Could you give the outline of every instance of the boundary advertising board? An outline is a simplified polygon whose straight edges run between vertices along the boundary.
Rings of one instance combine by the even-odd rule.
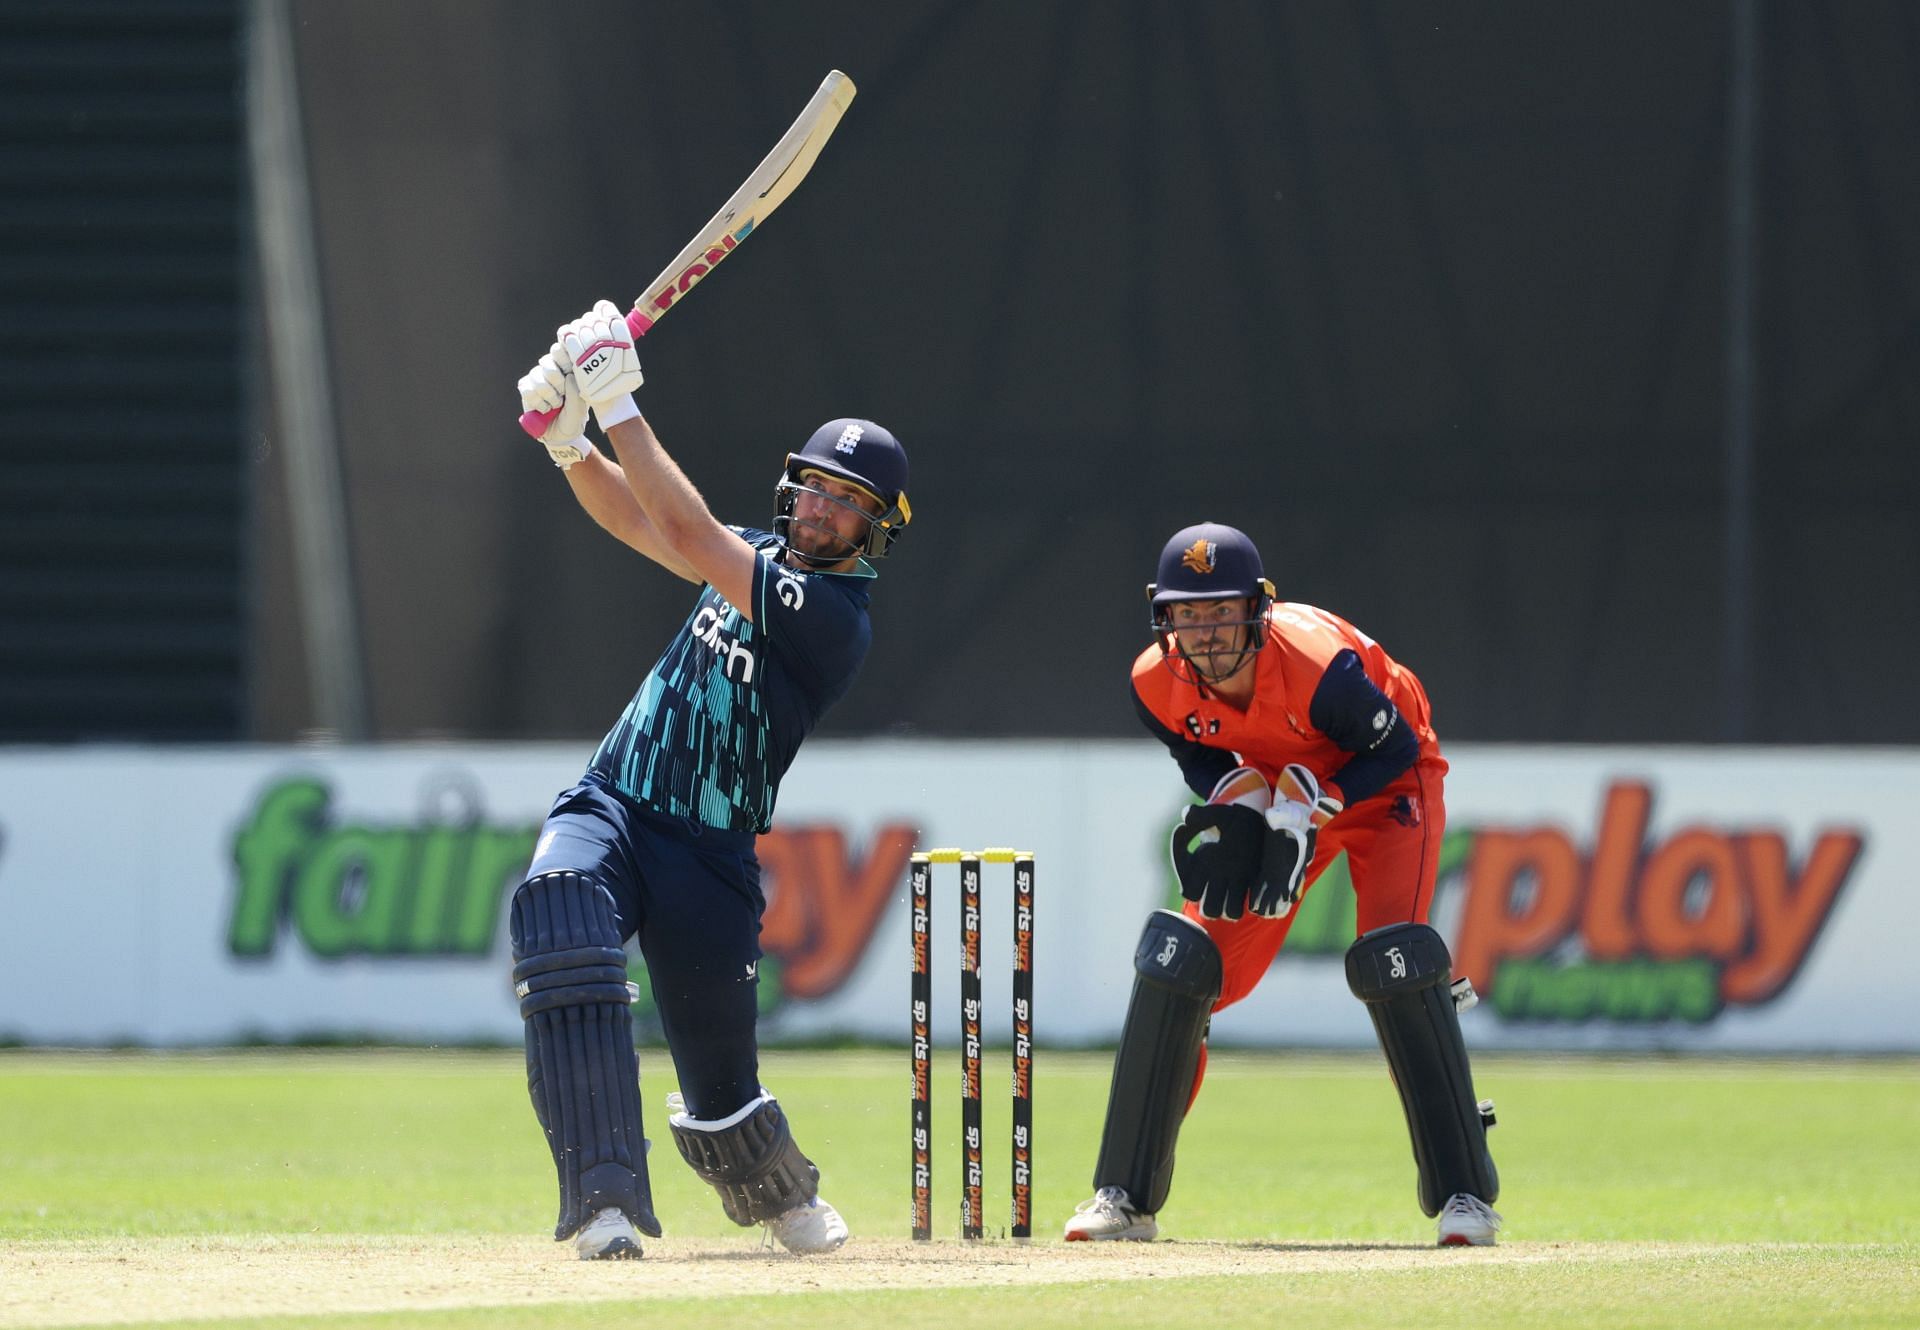
[[[0,749],[0,1039],[31,1044],[207,1045],[252,1040],[369,1039],[427,1043],[518,1041],[519,1023],[506,978],[505,908],[552,796],[575,779],[584,755],[577,745],[401,745],[362,747]],[[1920,791],[1920,754],[1885,750],[1560,748],[1460,745],[1450,750],[1440,885],[1432,918],[1484,1000],[1464,1021],[1475,1047],[1761,1052],[1920,1051],[1920,1034],[1899,1015],[1920,1003],[1920,978],[1887,960],[1920,933],[1920,912],[1899,868],[1920,853],[1910,809]],[[1119,1032],[1141,916],[1174,899],[1165,836],[1189,794],[1152,743],[817,741],[796,762],[761,850],[766,888],[761,995],[764,1040],[905,1039],[908,956],[906,858],[918,847],[1014,845],[1036,852],[1035,1010],[1041,1044],[1109,1043]],[[1221,1045],[1368,1047],[1373,1034],[1340,974],[1354,913],[1341,861],[1310,891],[1279,960],[1253,995],[1215,1019]],[[1012,936],[1009,885],[988,868],[984,939],[989,1019],[1002,1010]],[[957,983],[958,907],[943,883],[934,905],[935,983]],[[936,1040],[957,1038],[956,1003],[940,1001]]]

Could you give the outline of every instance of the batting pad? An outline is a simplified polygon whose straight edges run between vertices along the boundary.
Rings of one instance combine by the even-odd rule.
[[[1426,923],[1401,923],[1375,929],[1359,938],[1346,954],[1346,972],[1351,991],[1366,1004],[1403,1105],[1418,1170],[1418,1194],[1423,1213],[1434,1217],[1452,1194],[1468,1193],[1490,1204],[1498,1198],[1498,1176],[1486,1143],[1485,1124],[1475,1098],[1468,1059],[1451,990],[1451,959],[1442,937]]]
[[[657,1237],[662,1232],[652,1206],[629,1004],[631,997],[618,923],[607,891],[582,874],[562,870],[531,878],[516,891],[509,922],[516,964],[512,975],[524,1020],[529,1093],[556,1165],[561,1193],[555,1238],[563,1240],[606,1206],[620,1206],[641,1232]]]
[[[1220,992],[1223,970],[1219,951],[1204,929],[1179,913],[1159,909],[1150,914],[1135,952],[1136,979],[1115,1060],[1105,1125],[1094,1178],[1095,1188],[1124,1187],[1134,1207],[1150,1215],[1160,1210],[1170,1190],[1178,1134],[1193,1086],[1213,1004]]]
[[[677,1111],[668,1123],[681,1154],[695,1173],[715,1188],[730,1219],[742,1227],[769,1220],[812,1200],[818,1193],[819,1169],[797,1148],[789,1124],[776,1100],[763,1094],[726,1119],[706,1122]]]

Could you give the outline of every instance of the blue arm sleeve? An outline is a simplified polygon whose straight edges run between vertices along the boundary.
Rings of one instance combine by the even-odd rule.
[[[1349,807],[1375,794],[1412,766],[1419,756],[1418,739],[1402,719],[1395,704],[1369,679],[1356,652],[1347,649],[1334,656],[1310,699],[1309,722],[1342,749],[1355,755],[1332,777]]]
[[[1168,747],[1189,786],[1203,799],[1210,794],[1221,777],[1237,765],[1236,755],[1226,750],[1207,747],[1167,728],[1140,698],[1138,693],[1130,688],[1136,712],[1151,734]]]

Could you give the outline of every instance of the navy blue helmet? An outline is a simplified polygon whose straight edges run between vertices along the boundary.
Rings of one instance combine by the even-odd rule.
[[[1239,529],[1216,523],[1203,523],[1181,529],[1166,543],[1158,560],[1156,580],[1146,590],[1152,607],[1151,627],[1165,659],[1176,675],[1188,681],[1217,682],[1236,672],[1248,654],[1259,652],[1266,640],[1266,614],[1276,594],[1273,585],[1264,575],[1261,558],[1252,540]],[[1183,601],[1243,599],[1249,602],[1244,618],[1214,622],[1217,628],[1247,627],[1247,639],[1223,667],[1210,658],[1205,668],[1182,651],[1175,636],[1172,606]]]
[[[817,429],[798,452],[788,454],[783,475],[776,488],[775,534],[787,541],[797,494],[805,487],[800,478],[805,471],[817,471],[853,485],[875,498],[882,508],[878,516],[863,513],[869,524],[866,540],[850,552],[874,558],[886,556],[899,532],[912,520],[907,493],[909,474],[906,452],[891,432],[870,420],[843,418],[829,421]]]

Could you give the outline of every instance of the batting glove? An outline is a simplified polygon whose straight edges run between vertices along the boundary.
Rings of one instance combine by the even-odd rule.
[[[1267,826],[1260,881],[1250,894],[1249,906],[1255,914],[1270,918],[1283,918],[1291,912],[1304,890],[1304,876],[1314,857],[1318,827],[1333,814],[1322,809],[1318,780],[1301,764],[1289,764],[1275,781],[1276,798],[1264,817]],[[1327,799],[1338,812],[1338,800]]]
[[[559,367],[572,372],[584,398],[592,407],[603,431],[640,415],[631,396],[644,382],[633,335],[619,309],[607,300],[598,301],[590,312],[558,328]]]
[[[593,447],[583,436],[588,404],[574,384],[571,376],[561,369],[556,359],[557,345],[517,382],[523,411],[557,412],[539,439],[556,465],[565,470],[593,451]]]
[[[1313,774],[1304,766],[1296,763],[1284,768],[1277,779],[1274,788],[1274,800],[1276,804],[1284,799],[1309,805],[1312,810],[1311,824],[1317,831],[1343,810],[1344,804],[1340,799],[1322,789]]]

